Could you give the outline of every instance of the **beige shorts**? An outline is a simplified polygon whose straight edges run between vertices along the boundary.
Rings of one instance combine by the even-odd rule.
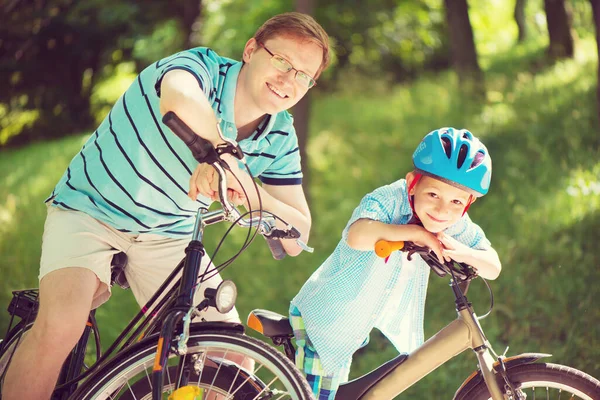
[[[95,273],[101,283],[95,293],[92,308],[98,307],[110,298],[111,262],[114,253],[123,252],[127,254],[128,260],[125,273],[131,289],[140,307],[144,306],[182,259],[189,240],[173,239],[155,234],[129,234],[121,232],[81,212],[63,210],[49,205],[42,242],[42,252],[39,279],[56,270],[72,267],[79,267],[88,269]],[[235,308],[226,314],[221,314],[215,308],[211,307],[204,312],[203,318],[212,321],[222,321],[239,322],[239,316]],[[202,283],[195,299],[197,305],[203,298],[204,290],[208,287],[216,287],[222,280],[219,274]],[[200,271],[205,271],[210,258],[204,255]]]

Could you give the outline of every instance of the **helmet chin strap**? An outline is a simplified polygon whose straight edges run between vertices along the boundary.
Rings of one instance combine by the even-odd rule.
[[[420,220],[416,213],[414,206],[414,196],[410,194],[420,179],[422,178],[423,174],[419,173],[414,173],[414,177],[407,190],[408,197],[409,203],[413,213],[413,217],[416,221],[420,222]]]
[[[465,208],[462,214],[464,217],[464,215],[467,211],[474,200],[474,196],[472,195],[470,195]]]
[[[422,178],[423,174],[419,173],[415,173],[414,178],[408,187],[407,191],[409,202],[411,208],[413,213],[413,217],[416,221],[421,222],[415,210],[414,205],[414,196],[409,193],[414,189],[414,188],[420,179]],[[465,207],[462,213],[463,217],[473,202],[474,200],[474,196],[469,194],[469,198]]]

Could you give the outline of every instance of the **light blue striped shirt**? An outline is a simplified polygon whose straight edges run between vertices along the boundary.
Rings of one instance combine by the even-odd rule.
[[[185,144],[163,124],[159,110],[160,82],[167,72],[176,69],[186,70],[194,75],[220,121],[224,136],[235,139],[237,135],[234,116],[234,99],[238,76],[243,63],[219,56],[209,48],[196,48],[172,55],[155,63],[144,70],[116,103],[106,118],[71,162],[49,198],[53,205],[61,208],[81,211],[124,232],[137,233],[151,232],[174,238],[181,238],[191,234],[196,210],[200,207],[209,205],[210,199],[202,197],[195,201],[188,199],[189,179],[197,164]],[[251,172],[265,183],[273,185],[299,185],[302,180],[298,143],[291,115],[284,111],[274,115],[266,115],[252,135],[239,142]]]
[[[403,179],[377,189],[363,198],[343,232],[341,240],[332,254],[311,276],[291,303],[291,308],[296,307],[304,319],[307,335],[320,357],[324,368],[329,373],[335,373],[348,365],[354,352],[360,348],[373,328],[378,328],[393,344],[399,352],[410,352],[424,342],[423,324],[426,293],[430,268],[417,255],[409,262],[403,252],[394,252],[387,263],[372,251],[361,251],[350,248],[346,241],[349,227],[359,219],[370,219],[389,224],[407,224],[413,215],[408,200],[406,181]],[[483,249],[491,246],[481,229],[465,214],[459,221],[444,232],[472,248]]]

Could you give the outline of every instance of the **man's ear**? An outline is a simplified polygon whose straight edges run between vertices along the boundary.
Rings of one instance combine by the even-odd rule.
[[[255,38],[250,38],[247,42],[244,48],[243,55],[243,61],[247,63],[248,62],[250,61],[252,55],[258,46],[258,44]]]
[[[415,172],[413,171],[407,173],[405,178],[406,180],[407,187],[410,188],[415,178]],[[414,195],[414,188],[412,188],[408,194],[410,195]]]

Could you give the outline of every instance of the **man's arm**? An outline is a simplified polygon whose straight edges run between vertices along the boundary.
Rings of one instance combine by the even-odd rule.
[[[160,112],[164,115],[169,111],[173,112],[197,134],[201,137],[216,145],[222,142],[218,134],[217,127],[217,120],[214,112],[207,98],[199,84],[197,79],[190,73],[184,70],[176,69],[166,73],[161,82]]]
[[[287,185],[283,186],[263,184],[258,186],[261,196],[263,209],[271,212],[278,216],[299,230],[301,234],[301,239],[304,243],[308,243],[309,234],[311,226],[311,217],[310,212],[303,189],[301,185]],[[284,248],[288,255],[292,256],[296,256],[301,253],[302,248],[297,245],[295,240],[284,240],[282,242]],[[251,189],[252,193],[248,193],[250,198],[251,203],[256,209],[258,207],[254,189]],[[282,223],[278,221],[278,228],[284,228]]]

